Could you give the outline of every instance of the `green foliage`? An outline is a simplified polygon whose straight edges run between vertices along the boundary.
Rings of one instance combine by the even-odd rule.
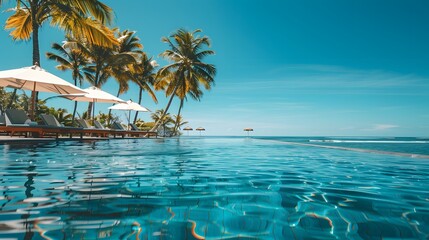
[[[13,97],[13,92],[9,92],[4,89],[5,88],[0,88],[0,111],[2,112],[7,109],[9,108],[14,109],[22,109],[26,111],[28,111],[29,99],[27,95],[26,96],[24,91],[23,94],[16,94],[13,98],[12,103],[11,101],[12,95]]]
[[[50,22],[51,26],[55,26],[66,31],[67,33],[71,33],[76,36],[84,37],[94,43],[105,46],[111,46],[117,44],[112,32],[103,25],[110,23],[113,17],[113,13],[112,9],[100,1],[96,0],[65,1],[55,0],[33,1],[35,0],[19,0],[17,4],[16,8],[12,8],[8,11],[13,13],[6,21],[5,29],[11,30],[10,34],[14,40],[28,40],[34,36],[34,32],[38,30],[45,22]],[[3,3],[0,0],[0,5]]]
[[[206,49],[210,47],[210,39],[206,36],[201,37],[197,35],[202,31],[200,30],[189,32],[183,29],[180,29],[168,37],[163,37],[161,41],[168,44],[169,48],[159,55],[172,63],[160,68],[156,76],[156,81],[154,85],[156,90],[164,90],[166,95],[171,97],[167,104],[165,113],[167,113],[173,98],[176,97],[180,98],[179,115],[185,101],[189,95],[192,99],[200,101],[203,94],[202,87],[209,91],[214,83],[214,78],[216,74],[216,66],[203,62],[204,58],[211,55],[214,55],[214,51]],[[162,123],[157,123],[154,128],[155,129]]]
[[[165,110],[163,109],[159,110],[156,110],[153,114],[152,112],[151,117],[156,123],[156,124],[161,127],[157,129],[159,135],[164,136],[172,136],[173,128],[173,126],[174,122],[169,113],[165,113]]]
[[[56,108],[46,106],[46,101],[39,99],[37,105],[38,107],[35,121],[41,122],[39,115],[42,114],[48,114],[52,115],[56,117],[58,121],[66,126],[72,126],[72,115],[68,113],[66,109],[60,108],[56,109]],[[17,93],[14,99],[11,104],[11,109],[20,109],[28,112],[30,102],[30,97],[23,92],[21,95]],[[8,92],[3,89],[0,89],[0,97],[1,109],[2,113],[6,109],[12,95],[12,92]]]
[[[178,136],[182,135],[182,132],[180,131],[181,127],[189,123],[183,119],[182,115],[174,115],[173,122],[174,120],[174,126],[175,126],[173,130],[173,134],[174,136]]]
[[[135,123],[138,128],[142,131],[149,131],[155,124],[155,122],[144,122],[143,120],[139,119],[137,119]]]
[[[119,116],[115,115],[116,114],[111,114],[109,118],[109,114],[107,114],[99,112],[99,114],[95,116],[95,119],[100,122],[103,126],[111,128],[109,127],[111,127],[109,123],[109,119],[110,119],[110,123],[113,123],[115,121],[119,121]]]

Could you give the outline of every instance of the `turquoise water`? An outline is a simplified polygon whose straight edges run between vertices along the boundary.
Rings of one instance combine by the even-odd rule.
[[[274,140],[279,141],[290,142],[305,143],[326,146],[330,146],[348,148],[366,149],[370,150],[403,153],[429,155],[429,138],[422,137],[418,138],[412,137],[258,137],[258,139]]]
[[[0,145],[0,190],[0,238],[35,239],[276,239],[424,239],[429,237],[429,159],[417,159],[385,154],[364,153],[285,144],[277,139],[229,138],[183,138],[159,140],[148,139],[134,140],[116,140],[93,142],[63,142],[53,143]]]

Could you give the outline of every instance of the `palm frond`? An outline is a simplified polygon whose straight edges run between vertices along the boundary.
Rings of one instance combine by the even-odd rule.
[[[111,48],[117,46],[118,42],[113,33],[110,29],[103,25],[99,22],[89,17],[81,17],[76,13],[69,13],[67,14],[60,11],[55,15],[53,17],[52,15],[51,24],[55,25],[63,29],[68,33],[79,39],[85,39],[85,42],[105,47]]]
[[[195,59],[201,60],[202,59],[210,55],[214,55],[215,53],[214,51],[210,50],[203,50],[205,51],[201,51],[195,54]]]
[[[29,11],[25,9],[17,9],[16,12],[7,19],[5,29],[8,30],[13,29],[10,34],[14,40],[26,40],[30,39],[32,31],[32,24],[31,15]]]
[[[50,60],[58,61],[57,62],[61,64],[57,66],[56,67],[56,68],[63,71],[67,69],[71,69],[72,68],[72,64],[69,61],[62,57],[53,53],[49,52],[47,54],[46,52],[46,57]]]
[[[111,8],[100,1],[96,0],[81,0],[77,1],[73,0],[69,0],[70,4],[73,4],[80,12],[84,13],[88,13],[103,24],[109,24],[112,22],[113,16],[113,11]]]

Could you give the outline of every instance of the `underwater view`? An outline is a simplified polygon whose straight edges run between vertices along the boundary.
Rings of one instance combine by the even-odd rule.
[[[166,139],[136,139],[77,142],[18,143],[0,145],[0,190],[0,238],[19,239],[383,239],[389,238],[406,239],[425,239],[429,237],[429,159],[365,152],[360,152],[287,144],[285,138],[197,137],[183,137]],[[428,143],[409,143],[410,148],[427,148]],[[309,142],[310,138],[294,142]]]

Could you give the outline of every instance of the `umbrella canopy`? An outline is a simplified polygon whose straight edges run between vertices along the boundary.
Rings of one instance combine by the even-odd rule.
[[[113,106],[109,107],[109,109],[114,110],[125,110],[129,111],[128,118],[128,126],[130,122],[131,113],[131,110],[136,111],[141,111],[146,112],[150,111],[146,108],[130,100],[125,103],[122,103],[116,104]]]
[[[127,102],[102,90],[96,87],[92,86],[91,87],[84,89],[85,93],[86,94],[66,94],[60,95],[63,97],[71,100],[85,102],[93,102],[93,118],[95,115],[95,104],[96,102],[109,103],[123,103]]]
[[[62,97],[72,100],[76,101],[89,102],[93,102],[114,103],[123,103],[127,102],[102,90],[96,87],[92,86],[91,87],[84,89],[85,93],[83,94],[63,94]]]
[[[243,130],[247,132],[247,136],[249,136],[249,132],[253,131],[253,128],[243,128],[245,129]]]
[[[188,137],[189,135],[189,131],[192,131],[194,129],[190,127],[185,127],[183,130],[188,132]]]
[[[9,87],[28,90],[44,92],[50,92],[62,94],[81,94],[85,93],[85,91],[62,79],[46,71],[38,66],[34,66],[30,67],[27,67],[16,69],[0,71],[0,87]]]
[[[0,71],[0,87],[9,87],[34,91],[46,92],[50,92],[62,94],[80,94],[85,93],[85,91],[62,79],[46,71],[38,66],[30,66],[32,67],[27,67],[16,69]],[[35,99],[35,94],[33,94],[31,106],[30,111],[30,115],[32,119],[34,119]]]
[[[109,109],[116,110],[127,110],[132,111],[130,110],[137,111],[141,111],[145,112],[149,111],[148,109],[130,100],[125,103],[122,103],[116,104],[113,106],[109,107]]]
[[[201,131],[205,131],[205,128],[199,127],[195,129],[195,130],[200,132],[200,137],[201,135]]]

